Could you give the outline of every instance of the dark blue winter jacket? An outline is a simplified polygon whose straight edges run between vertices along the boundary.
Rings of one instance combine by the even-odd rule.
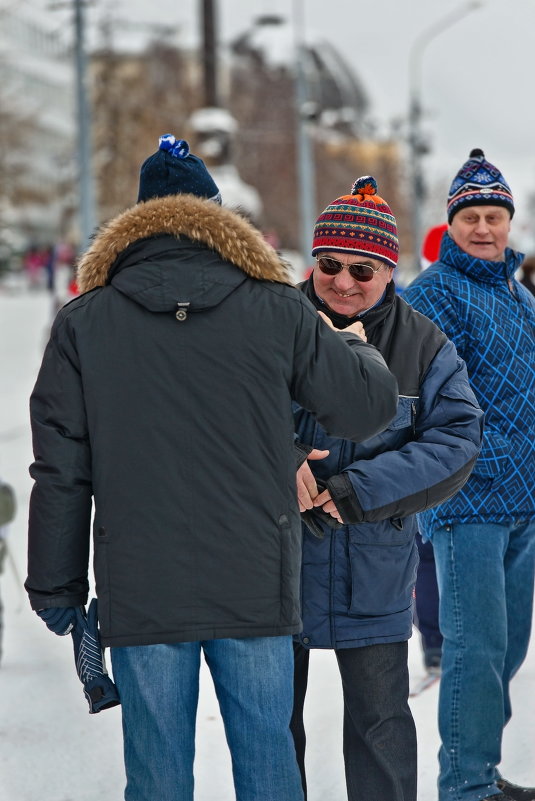
[[[405,291],[404,298],[438,325],[456,345],[458,353],[466,363],[472,388],[485,415],[485,426],[481,452],[470,478],[461,491],[447,502],[420,515],[420,531],[429,538],[437,527],[453,523],[495,522],[535,518],[535,298],[513,277],[524,256],[507,248],[503,262],[475,259],[458,247],[448,234],[442,241],[439,261],[429,267]]]
[[[412,600],[418,559],[414,536],[417,528],[415,513],[444,500],[458,490],[467,479],[479,451],[483,416],[469,384],[466,369],[454,346],[435,325],[396,295],[393,283],[389,283],[384,301],[361,317],[368,341],[379,349],[397,379],[400,393],[397,415],[385,431],[359,444],[330,437],[308,412],[296,406],[294,416],[298,441],[310,447],[331,451],[325,460],[308,462],[316,477],[326,483],[346,525],[336,530],[320,523],[324,538],[317,538],[305,525],[301,584],[303,631],[297,638],[307,648],[345,648],[408,640],[412,630]],[[328,313],[316,296],[311,279],[302,287],[315,306]]]

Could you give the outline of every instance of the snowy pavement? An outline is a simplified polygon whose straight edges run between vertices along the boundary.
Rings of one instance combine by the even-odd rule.
[[[32,458],[27,405],[51,322],[51,297],[40,291],[29,293],[22,289],[7,292],[0,284],[0,360],[1,372],[0,415],[0,474],[17,488],[19,513],[10,530],[10,544],[19,578],[10,563],[0,578],[0,589],[5,607],[4,657],[0,669],[0,801],[118,801],[123,798],[124,778],[122,754],[120,711],[118,707],[91,717],[74,668],[70,638],[61,639],[50,633],[32,612],[19,583],[25,576],[26,520],[31,481],[27,470]],[[306,713],[308,747],[309,801],[342,801],[346,800],[341,745],[342,709],[340,681],[333,653],[318,651],[312,654]],[[229,755],[208,671],[203,668],[198,718],[196,773],[196,801],[230,801],[234,800]],[[501,772],[514,782],[535,784],[535,644],[532,640],[530,654],[512,685],[513,719],[506,731]],[[411,701],[417,727],[419,743],[419,801],[436,801],[436,754],[438,747],[436,708],[439,687],[435,685]],[[422,672],[417,634],[410,642],[410,668],[414,679]]]

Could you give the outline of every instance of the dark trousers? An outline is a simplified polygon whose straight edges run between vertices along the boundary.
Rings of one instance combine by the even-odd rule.
[[[416,539],[420,560],[417,576],[415,606],[416,610],[415,623],[421,635],[424,654],[428,653],[440,656],[443,638],[439,628],[439,596],[433,547],[431,541],[422,542],[421,534],[417,533]]]
[[[390,643],[335,651],[342,681],[344,704],[343,745],[348,801],[416,801],[417,769],[417,751],[415,726],[408,703],[409,684],[408,669],[408,643]],[[303,721],[303,710],[307,686],[310,651],[294,642],[294,707],[291,724],[305,797],[307,793],[305,769],[305,755],[306,737]]]

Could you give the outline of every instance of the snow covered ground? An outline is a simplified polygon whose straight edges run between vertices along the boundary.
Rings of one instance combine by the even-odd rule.
[[[16,486],[19,506],[18,515],[10,530],[11,549],[18,576],[10,563],[0,578],[0,588],[5,606],[4,656],[0,669],[0,801],[118,801],[123,798],[124,778],[119,707],[90,717],[74,667],[70,638],[61,639],[51,634],[31,610],[19,583],[25,578],[26,518],[31,482],[27,469],[32,458],[27,406],[51,320],[52,300],[43,290],[30,293],[15,281],[11,288],[0,285],[0,474]],[[309,801],[342,801],[346,799],[341,748],[342,706],[340,680],[332,652],[313,652],[307,706]],[[198,718],[196,770],[196,801],[230,801],[234,799],[229,758],[219,714],[208,671],[203,670]],[[513,683],[512,692],[514,714],[505,736],[502,773],[517,783],[535,784],[535,738],[532,731],[535,714],[535,641],[526,661]],[[419,801],[435,801],[437,735],[436,712],[438,689],[436,685],[411,701],[419,736]],[[415,678],[422,672],[417,634],[410,642],[410,674]]]

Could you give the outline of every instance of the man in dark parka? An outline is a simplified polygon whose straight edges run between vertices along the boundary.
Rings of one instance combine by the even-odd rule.
[[[113,672],[122,704],[127,801],[192,801],[194,737],[201,651],[211,669],[232,756],[236,796],[242,801],[300,801],[302,794],[289,723],[292,705],[292,635],[300,631],[299,586],[301,530],[296,488],[291,399],[310,410],[332,434],[360,440],[383,428],[395,413],[398,386],[378,351],[353,333],[334,334],[290,280],[276,253],[250,224],[218,203],[218,190],[201,160],[190,154],[186,142],[167,135],[141,169],[139,203],[105,226],[81,261],[77,277],[82,294],[58,313],[31,400],[35,460],[30,470],[35,482],[31,498],[27,589],[32,606],[56,633],[68,632],[75,610],[87,603],[91,513],[94,501],[93,540],[95,584],[103,646],[111,646]]]

